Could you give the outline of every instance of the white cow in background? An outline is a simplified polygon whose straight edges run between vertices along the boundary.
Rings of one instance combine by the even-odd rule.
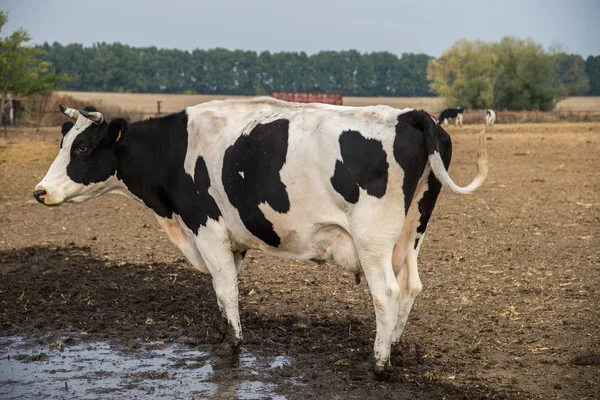
[[[487,126],[493,126],[495,122],[496,118],[496,114],[494,110],[490,109],[488,109],[486,110],[485,121]]]

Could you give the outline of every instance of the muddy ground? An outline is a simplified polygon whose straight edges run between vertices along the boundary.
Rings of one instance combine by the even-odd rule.
[[[600,123],[497,125],[489,134],[490,175],[484,187],[474,195],[460,197],[443,191],[418,260],[424,289],[416,300],[400,345],[393,354],[394,373],[388,381],[376,381],[369,369],[375,327],[374,314],[365,280],[359,285],[333,265],[272,258],[258,252],[249,252],[240,277],[242,327],[246,336],[240,359],[220,356],[217,308],[210,277],[193,271],[142,206],[120,196],[107,196],[81,204],[48,209],[32,201],[31,193],[56,155],[59,143],[58,128],[39,131],[13,129],[6,140],[0,135],[0,364],[0,393],[6,398],[26,398],[27,375],[45,371],[46,393],[65,398],[146,397],[239,398],[452,398],[565,399],[600,398]],[[454,157],[450,173],[462,185],[473,177],[477,128],[449,128],[454,142]],[[141,364],[153,357],[151,351],[171,351],[178,355],[143,370],[134,362],[110,373],[115,382],[98,389],[108,378],[102,367],[103,357],[133,357]],[[103,350],[89,359],[85,376],[65,375],[69,369],[54,367],[87,346]],[[199,381],[213,385],[211,389],[194,389]]]

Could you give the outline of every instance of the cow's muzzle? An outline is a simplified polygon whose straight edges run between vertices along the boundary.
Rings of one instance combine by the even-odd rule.
[[[47,193],[46,190],[35,190],[33,193],[33,195],[38,202],[42,204],[45,204],[45,201]]]

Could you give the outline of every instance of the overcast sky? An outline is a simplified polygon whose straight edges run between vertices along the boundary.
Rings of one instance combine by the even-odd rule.
[[[386,51],[399,55],[405,52],[420,52],[438,57],[459,38],[495,42],[508,35],[524,38],[530,37],[547,48],[559,42],[571,53],[583,55],[600,55],[600,0],[420,0],[404,1],[382,0],[350,0],[340,1],[318,0],[160,0],[103,0],[97,1],[73,0],[0,0],[0,9],[9,13],[9,20],[0,35],[5,36],[21,26],[32,35],[34,44],[58,42],[62,44],[81,43],[88,46],[98,42],[119,42],[133,46],[153,46],[188,50],[221,48],[263,51],[302,51],[311,54],[324,50],[340,50],[355,49],[361,52]]]

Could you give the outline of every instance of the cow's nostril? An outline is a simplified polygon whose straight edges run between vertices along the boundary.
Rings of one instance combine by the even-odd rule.
[[[32,193],[35,198],[39,203],[44,204],[46,195],[47,194],[45,190],[36,190]]]

